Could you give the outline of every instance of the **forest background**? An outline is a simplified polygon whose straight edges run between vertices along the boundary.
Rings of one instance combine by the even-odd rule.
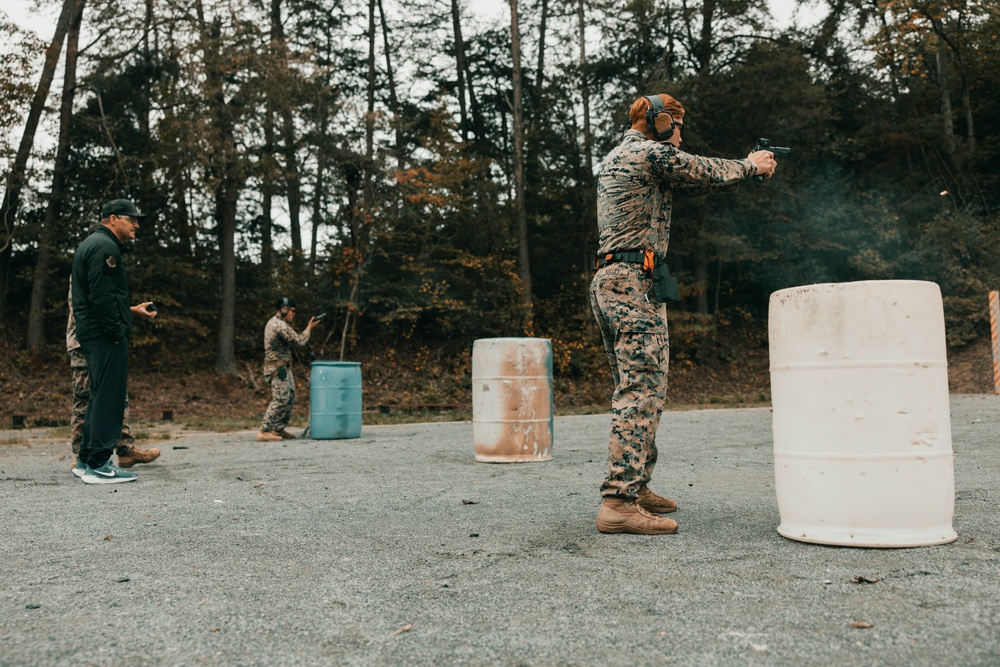
[[[0,155],[4,192],[0,218],[0,405],[43,421],[68,414],[69,372],[65,353],[66,287],[73,253],[108,198],[130,197],[150,216],[126,260],[134,302],[152,300],[160,307],[156,323],[137,322],[132,345],[132,410],[253,418],[268,399],[260,374],[262,331],[278,295],[297,300],[300,328],[312,313],[328,313],[311,344],[318,358],[362,361],[366,407],[469,405],[472,342],[488,336],[539,336],[552,339],[557,409],[606,408],[612,381],[586,296],[596,249],[595,175],[601,157],[621,139],[630,103],[639,95],[666,91],[686,104],[684,149],[706,156],[744,157],[758,136],[794,149],[770,182],[742,184],[734,193],[676,200],[669,261],[684,298],[669,307],[672,403],[745,404],[769,401],[766,318],[769,293],[795,284],[912,278],[937,282],[944,296],[953,391],[992,391],[987,292],[1000,286],[1000,5],[984,0],[812,0],[813,25],[777,24],[765,4],[738,0],[509,0],[504,21],[483,19],[460,0],[40,0],[33,6],[58,13],[50,36],[28,33],[0,12]],[[299,356],[300,406],[307,391],[308,353]]]

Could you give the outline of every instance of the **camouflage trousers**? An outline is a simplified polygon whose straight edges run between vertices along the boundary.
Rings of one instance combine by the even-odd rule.
[[[71,446],[74,456],[79,456],[81,443],[83,438],[83,427],[89,402],[89,375],[85,356],[80,349],[70,351],[72,381],[71,438]],[[127,395],[122,426],[122,437],[116,448],[118,454],[124,453],[136,442],[129,425],[129,409]]]
[[[272,398],[262,420],[261,430],[266,432],[271,431],[280,431],[286,428],[290,421],[296,393],[296,387],[294,377],[290,367],[287,366],[265,370],[264,378],[271,386]],[[281,378],[281,369],[284,369],[285,378]]]
[[[602,496],[636,497],[641,486],[650,481],[657,459],[655,437],[665,403],[669,360],[669,339],[667,330],[665,305],[646,301],[645,294],[652,296],[650,280],[638,265],[619,263],[599,269],[591,285],[590,296],[592,310],[598,323],[615,384],[612,398],[608,474],[601,487]]]

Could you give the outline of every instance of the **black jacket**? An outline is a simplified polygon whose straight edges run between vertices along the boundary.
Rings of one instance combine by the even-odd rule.
[[[132,317],[130,309],[127,280],[122,256],[125,248],[110,230],[102,225],[80,244],[73,259],[72,274],[72,287],[73,309],[77,324],[77,337],[79,341],[99,339],[114,343],[129,338],[132,328]]]

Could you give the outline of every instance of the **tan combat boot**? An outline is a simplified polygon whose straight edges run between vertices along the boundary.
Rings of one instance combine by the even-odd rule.
[[[296,439],[296,436],[295,436],[284,429],[282,429],[277,432],[281,439],[285,440]]]
[[[283,439],[277,432],[269,431],[262,431],[264,430],[258,432],[256,440],[259,441],[279,441]]]
[[[122,468],[129,468],[133,466],[137,463],[148,463],[159,457],[161,451],[157,448],[141,449],[131,445],[125,452],[118,454],[118,466]]]
[[[650,512],[657,513],[668,513],[676,511],[677,505],[675,501],[652,492],[647,485],[643,484],[638,492],[637,501],[642,508]]]
[[[603,533],[625,533],[646,535],[669,534],[677,533],[678,525],[674,520],[661,517],[646,510],[634,501],[619,497],[605,497],[598,514],[596,525],[598,530]]]

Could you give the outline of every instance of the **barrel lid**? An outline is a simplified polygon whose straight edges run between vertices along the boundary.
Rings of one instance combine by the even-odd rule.
[[[312,366],[342,366],[346,367],[355,366],[360,366],[362,362],[340,361],[332,361],[318,360],[312,362]]]

